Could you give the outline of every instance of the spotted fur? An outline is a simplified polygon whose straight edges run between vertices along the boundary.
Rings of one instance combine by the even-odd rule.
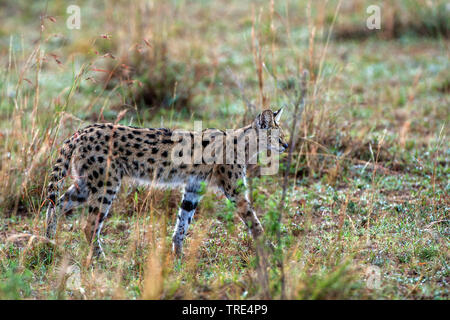
[[[206,158],[199,163],[187,163],[175,164],[171,159],[171,153],[178,152],[174,149],[179,141],[174,141],[172,131],[168,129],[140,128],[111,124],[103,124],[99,123],[88,126],[76,132],[72,137],[65,141],[51,174],[48,189],[48,200],[46,236],[50,238],[54,237],[59,216],[83,204],[87,204],[89,215],[85,230],[86,238],[93,245],[95,256],[103,254],[100,239],[101,228],[124,178],[155,185],[183,186],[184,190],[173,235],[173,247],[176,254],[180,255],[182,251],[182,244],[201,197],[203,184],[218,188],[235,204],[240,217],[248,227],[254,237],[258,237],[263,231],[261,224],[250,204],[246,188],[246,163],[218,164],[208,164]],[[238,145],[249,129],[263,130],[278,129],[278,122],[281,112],[266,110],[255,118],[252,124],[234,131],[234,146]],[[201,132],[185,132],[192,138],[190,148],[194,148],[195,144],[201,142],[203,148],[214,142],[214,132],[226,133],[215,129],[208,129]],[[62,181],[67,175],[71,164],[74,182],[62,196],[58,198],[59,191],[62,187]],[[278,153],[282,152],[287,146],[280,134]],[[246,159],[250,159],[253,155],[249,154],[249,146],[245,145]],[[267,149],[274,148],[267,144]]]

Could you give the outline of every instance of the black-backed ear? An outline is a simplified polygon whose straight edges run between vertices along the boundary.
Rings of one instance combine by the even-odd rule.
[[[272,127],[273,122],[274,118],[273,112],[270,110],[266,110],[261,113],[261,114],[257,116],[256,121],[257,127],[261,129],[267,129],[271,127]]]
[[[284,107],[281,108],[277,111],[273,113],[274,115],[274,119],[276,124],[279,124],[280,119],[284,109]]]

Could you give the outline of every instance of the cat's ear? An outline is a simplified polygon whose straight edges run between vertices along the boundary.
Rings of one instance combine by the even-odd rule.
[[[279,124],[280,119],[284,109],[284,107],[283,107],[278,110],[279,111],[274,112],[274,119],[276,124]]]

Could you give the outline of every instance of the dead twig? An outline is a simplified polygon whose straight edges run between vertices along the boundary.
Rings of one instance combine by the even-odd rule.
[[[306,101],[307,89],[307,83],[309,75],[308,71],[304,70],[300,79],[299,80],[299,86],[298,95],[294,101],[294,116],[291,127],[290,132],[289,150],[288,155],[286,162],[286,167],[284,176],[283,180],[282,191],[282,196],[280,200],[278,211],[279,211],[278,218],[278,225],[280,225],[283,211],[285,204],[287,189],[289,178],[289,171],[292,160],[292,155],[295,147],[296,137],[296,133],[299,121],[304,109]],[[281,299],[285,299],[285,280],[283,262],[281,257],[279,263],[280,268],[281,280]],[[277,230],[277,242],[279,247],[281,244],[281,231],[279,227]]]

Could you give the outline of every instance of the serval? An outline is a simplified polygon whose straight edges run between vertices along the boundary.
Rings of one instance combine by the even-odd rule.
[[[173,250],[177,256],[181,256],[183,240],[201,197],[203,185],[208,185],[222,191],[228,199],[236,205],[237,212],[255,239],[264,231],[250,203],[246,186],[246,167],[262,151],[271,150],[274,154],[281,153],[288,147],[279,124],[282,109],[275,112],[266,110],[259,114],[251,124],[235,130],[226,130],[208,129],[196,132],[182,131],[174,131],[164,128],[140,128],[108,123],[97,123],[79,130],[64,142],[50,176],[47,197],[49,203],[46,216],[46,236],[51,239],[56,235],[58,217],[83,204],[88,204],[88,222],[84,230],[87,239],[92,246],[95,257],[104,256],[100,238],[102,226],[124,178],[137,182],[166,187],[184,187],[182,200],[177,216],[173,239]],[[68,172],[71,163],[73,183],[63,195],[58,198],[59,191]],[[229,158],[229,154],[241,154],[241,159]],[[211,158],[204,155],[209,148]],[[254,132],[255,141],[250,139]]]

